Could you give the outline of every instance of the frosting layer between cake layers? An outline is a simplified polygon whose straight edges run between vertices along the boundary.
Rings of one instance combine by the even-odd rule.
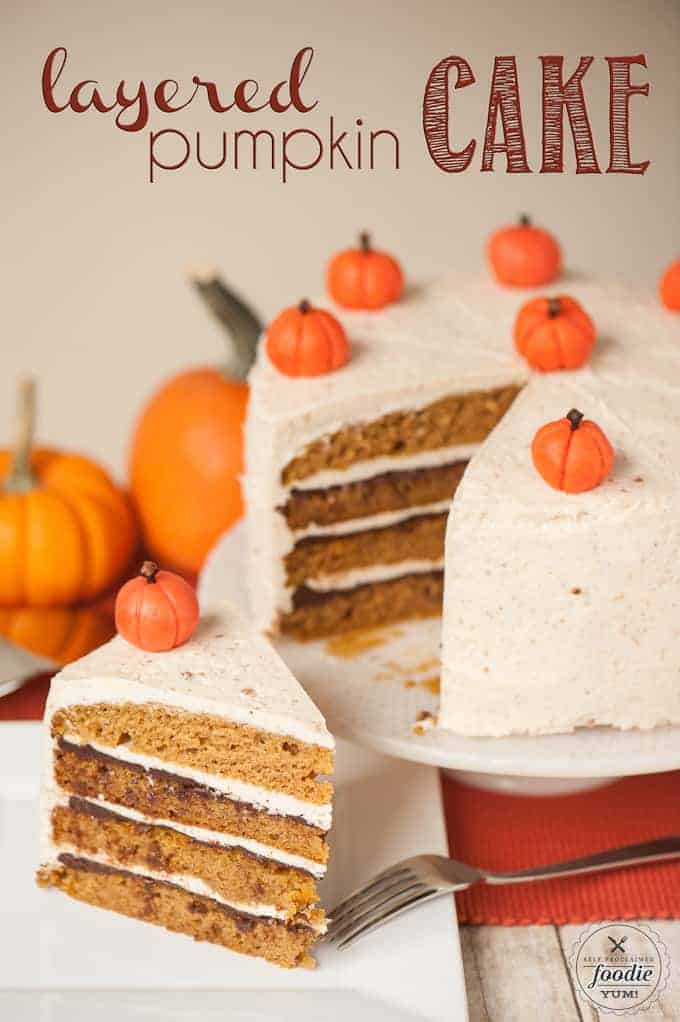
[[[560,732],[598,724],[637,729],[680,722],[680,434],[680,323],[650,296],[576,280],[563,287],[586,307],[597,327],[598,341],[589,366],[577,372],[535,376],[472,462],[455,497],[447,527],[440,725],[470,736]],[[612,476],[589,493],[567,494],[550,488],[533,467],[530,447],[537,428],[566,414],[573,406],[600,424],[616,451]]]
[[[45,717],[46,752],[41,804],[41,882],[67,891],[75,897],[286,965],[312,964],[308,951],[325,927],[315,882],[325,874],[328,853],[325,835],[331,824],[331,785],[323,777],[332,771],[333,740],[317,710],[271,648],[228,606],[206,613],[193,640],[170,653],[146,654],[118,638],[61,672],[53,681]]]
[[[508,300],[497,305],[497,288],[482,281],[453,277],[409,292],[402,301],[377,312],[359,313],[332,308],[347,330],[353,350],[350,363],[334,374],[293,380],[277,372],[261,349],[250,379],[251,391],[246,431],[249,574],[252,607],[258,627],[309,637],[411,615],[439,613],[441,605],[443,538],[446,511],[467,463],[510,405],[528,374],[507,340]]]

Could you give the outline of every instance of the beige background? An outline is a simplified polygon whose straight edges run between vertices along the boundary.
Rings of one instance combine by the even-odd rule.
[[[24,371],[37,373],[41,390],[40,434],[51,442],[87,449],[122,472],[131,423],[145,396],[170,372],[188,364],[220,359],[221,336],[184,282],[181,269],[190,261],[215,261],[266,317],[291,300],[320,290],[325,257],[367,225],[384,245],[396,251],[414,278],[450,267],[481,267],[483,240],[491,228],[525,210],[557,232],[571,265],[654,283],[662,266],[679,251],[680,4],[675,0],[439,2],[253,2],[47,2],[2,0],[3,272],[0,347],[0,440],[10,436],[14,381]],[[349,128],[360,115],[368,128],[391,128],[401,135],[401,171],[321,170],[293,175],[287,185],[269,171],[189,169],[162,175],[156,185],[147,184],[147,137],[123,134],[103,115],[49,114],[42,105],[38,83],[45,55],[60,43],[71,51],[64,83],[91,76],[107,86],[120,80],[204,77],[228,85],[248,76],[272,83],[285,75],[294,52],[308,43],[317,51],[304,91],[320,101],[313,115],[214,115],[197,106],[170,118],[155,114],[152,125],[203,131],[207,145],[215,147],[224,129],[324,127],[330,114]],[[540,163],[540,53],[563,53],[571,70],[582,53],[598,56],[585,81],[600,164],[608,160],[608,77],[604,55],[646,53],[650,69],[635,69],[634,81],[651,81],[650,98],[632,100],[632,158],[653,161],[646,176],[506,175],[500,158],[495,174],[479,173],[480,147],[468,172],[449,176],[437,170],[427,155],[419,121],[423,87],[432,65],[452,52],[470,60],[478,84],[458,94],[456,139],[482,135],[494,54],[517,54],[530,165]],[[574,164],[567,137],[568,168]]]

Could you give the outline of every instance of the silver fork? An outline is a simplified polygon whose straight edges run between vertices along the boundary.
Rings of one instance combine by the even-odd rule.
[[[406,859],[379,874],[343,901],[330,914],[331,921],[325,939],[344,949],[411,909],[433,899],[482,883],[497,885],[564,877],[670,859],[680,856],[680,835],[621,847],[584,857],[511,873],[495,873],[481,870],[449,858],[433,855],[421,855]]]

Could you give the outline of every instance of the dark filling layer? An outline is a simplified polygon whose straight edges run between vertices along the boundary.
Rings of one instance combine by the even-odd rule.
[[[324,526],[392,511],[403,510],[413,506],[423,506],[452,498],[467,466],[468,461],[459,461],[446,465],[383,473],[366,479],[320,489],[301,490],[293,489],[286,504],[279,509],[291,530],[300,530],[312,524]]]
[[[415,574],[408,574],[382,582],[372,582],[345,589],[322,591],[315,590],[305,586],[297,587],[292,596],[294,609],[300,609],[308,607],[319,607],[331,602],[338,597],[343,597],[349,600],[355,599],[359,600],[366,593],[375,589],[380,586],[393,586],[416,580],[420,582],[440,582],[443,578],[443,571],[435,571]]]
[[[125,769],[142,776],[155,778],[165,784],[172,784],[178,798],[221,802],[227,804],[236,812],[241,814],[262,813],[261,809],[250,803],[235,800],[221,792],[180,775],[154,767],[146,767],[128,760],[111,756],[88,745],[80,745],[60,737],[56,743],[59,749],[79,757],[85,761],[90,760],[113,766],[124,764]],[[268,812],[267,815],[286,821],[290,819],[299,821],[316,833],[325,841],[325,833],[307,822],[301,817],[290,817]]]
[[[351,589],[328,593],[318,593],[303,587],[297,591],[298,606],[280,618],[279,627],[282,632],[302,640],[314,639],[360,629],[371,628],[393,622],[440,615],[443,593],[443,571],[404,575],[395,579],[361,585]]]
[[[292,587],[301,586],[309,579],[379,565],[397,564],[402,561],[415,559],[433,562],[443,557],[446,525],[448,512],[440,512],[433,514],[422,514],[389,526],[336,536],[318,537],[307,537],[300,540],[284,559],[287,584]]]
[[[69,806],[73,811],[96,819],[120,821],[133,825],[141,833],[149,833],[160,830],[171,830],[160,824],[144,823],[81,798],[72,795],[68,801]],[[275,859],[257,854],[239,845],[234,845],[239,853],[255,861],[269,869],[279,868],[283,871],[291,871],[306,876],[314,876],[311,872],[300,867],[284,864]],[[187,838],[196,844],[222,852],[228,852],[232,846],[225,846],[215,842],[205,841],[186,835]]]
[[[67,868],[83,872],[109,876],[119,876],[143,882],[148,885],[163,887],[187,893],[185,889],[173,883],[139,876],[132,872],[67,853],[61,853],[58,857],[58,861]],[[308,932],[311,928],[302,923],[287,923],[283,920],[254,915],[236,909],[203,895],[192,895],[198,906],[203,903],[233,919],[240,931],[246,932],[259,925],[265,924],[285,926],[289,930]]]

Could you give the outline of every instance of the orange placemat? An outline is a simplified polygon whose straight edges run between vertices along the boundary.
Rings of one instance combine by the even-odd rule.
[[[450,850],[453,857],[493,870],[512,871],[536,865],[581,856],[612,847],[680,833],[680,771],[628,778],[592,791],[574,795],[542,798],[510,796],[478,790],[445,777],[442,782]],[[586,923],[607,919],[658,918],[680,918],[680,865],[679,861],[572,878],[494,887],[478,886],[456,896],[459,919],[461,923],[511,925]]]
[[[0,721],[30,721],[41,720],[43,716],[45,703],[47,697],[51,675],[45,674],[32,678],[16,691],[0,698]]]

